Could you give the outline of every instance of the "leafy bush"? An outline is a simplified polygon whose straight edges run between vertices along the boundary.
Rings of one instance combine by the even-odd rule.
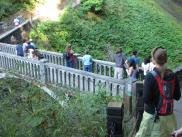
[[[3,18],[15,13],[19,10],[21,9],[30,8],[36,3],[36,0],[0,0],[0,20],[3,19]]]
[[[104,14],[98,15],[93,12],[88,12],[84,14],[80,14],[81,10],[79,7],[75,9],[68,7],[60,18],[59,22],[40,23],[37,30],[47,37],[50,44],[55,50],[62,52],[67,42],[71,43],[75,52],[78,52],[84,55],[84,51],[89,49],[90,53],[94,58],[106,60],[107,56],[107,50],[106,45],[110,43],[115,50],[118,47],[122,47],[128,56],[132,50],[139,50],[139,56],[143,57],[147,55],[150,55],[151,49],[157,46],[162,46],[166,48],[168,52],[169,58],[169,63],[170,67],[174,67],[178,64],[182,62],[182,38],[182,29],[181,25],[177,23],[177,21],[161,9],[154,1],[128,0],[106,0],[104,3]],[[42,25],[45,26],[45,30],[41,31]],[[89,1],[82,1],[82,4],[86,3]]]
[[[101,12],[104,6],[104,4],[105,0],[81,0],[80,9],[81,11],[86,12],[90,11],[96,13]]]
[[[72,96],[67,96],[67,89],[56,91],[59,93],[59,97],[65,102],[64,105],[61,105],[50,97],[41,91],[38,87],[34,86],[30,83],[24,81],[20,79],[9,78],[5,79],[1,79],[0,82],[0,135],[4,137],[38,137],[36,136],[45,137],[59,137],[64,135],[64,137],[69,137],[73,136],[76,137],[80,137],[84,136],[87,137],[91,136],[96,137],[106,137],[106,106],[111,99],[112,101],[112,97],[106,95],[106,93],[101,91],[96,94],[84,93],[72,93]],[[121,98],[118,99],[121,100]]]

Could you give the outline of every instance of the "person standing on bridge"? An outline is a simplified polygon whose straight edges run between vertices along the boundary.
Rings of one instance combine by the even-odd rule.
[[[138,51],[134,50],[132,53],[132,54],[131,58],[130,56],[128,60],[134,60],[138,71],[141,64],[140,58],[138,56]]]
[[[20,45],[20,41],[16,41],[17,45],[16,46],[16,55],[19,56],[23,57],[24,55],[23,48],[21,44]]]
[[[114,78],[119,79],[123,79],[124,66],[126,59],[126,57],[122,49],[120,48],[119,47],[116,51],[115,58],[115,67],[114,74]]]
[[[92,72],[92,56],[88,54],[90,53],[88,51],[84,52],[86,53],[82,58],[83,63],[84,67],[84,71]]]
[[[74,62],[75,58],[73,54],[74,54],[74,51],[72,49],[70,44],[68,44],[65,49],[65,54],[64,52],[63,57],[66,61],[66,66],[69,67],[74,68]]]
[[[173,115],[174,102],[173,104],[174,100],[179,100],[181,96],[181,94],[179,84],[176,76],[171,70],[167,69],[166,65],[167,61],[167,55],[166,50],[161,47],[156,47],[158,48],[153,49],[151,55],[152,53],[152,59],[154,63],[156,66],[153,71],[149,72],[146,76],[144,82],[143,96],[144,104],[144,109],[143,118],[138,132],[135,137],[170,137],[171,132],[175,130],[176,128],[176,121],[174,113]]]
[[[31,43],[32,42],[28,41],[27,44],[25,51],[28,58],[33,58],[33,56],[35,48]]]

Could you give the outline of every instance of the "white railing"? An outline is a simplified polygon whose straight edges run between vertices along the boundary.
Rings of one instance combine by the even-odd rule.
[[[39,61],[28,59],[23,58],[18,56],[0,52],[0,68],[2,68],[14,73],[16,73],[24,76],[27,77],[34,79],[36,79],[38,81],[42,81],[45,79],[42,79],[43,75],[44,75],[43,70],[44,70],[44,66],[41,65],[44,64],[40,61]]]
[[[98,74],[106,76],[113,77],[113,75],[115,63],[111,62],[104,61],[95,59],[93,59],[93,68],[92,72],[96,74]],[[43,54],[44,58],[46,58],[50,64],[51,63],[65,66],[66,64],[64,57],[63,59],[63,54],[61,53],[48,51],[40,50],[41,54]],[[0,43],[0,49],[1,51],[6,53],[15,54],[15,45],[6,44],[4,43]],[[83,70],[82,58],[80,57],[78,57],[76,63],[75,68],[81,70]]]
[[[9,26],[7,26],[9,27],[5,29],[9,30],[0,35],[0,40],[1,40],[10,35],[14,32],[18,30],[25,25],[32,22],[33,21],[27,20],[25,21],[21,24],[19,26],[15,27],[14,24],[12,24]],[[35,20],[34,18],[33,20]]]
[[[0,43],[0,51],[6,53],[12,54],[16,54],[16,46],[14,45],[4,43]]]
[[[128,83],[127,79],[126,79],[122,81],[106,76],[104,76],[75,69],[51,63],[36,60],[28,59],[14,55],[6,53],[0,52],[0,68],[8,70],[21,75],[25,77],[27,77],[46,84],[53,84],[59,86],[64,86],[80,90],[81,91],[96,92],[97,90],[100,86],[106,90],[108,94],[115,96],[116,95],[123,95],[127,91]]]

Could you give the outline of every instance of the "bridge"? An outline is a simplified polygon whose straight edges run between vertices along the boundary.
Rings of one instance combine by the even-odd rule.
[[[117,80],[112,77],[112,72],[114,65],[113,63],[104,61],[97,60],[93,60],[94,62],[94,66],[93,73],[87,72],[82,70],[83,68],[81,58],[78,58],[78,63],[77,68],[69,68],[64,66],[65,62],[63,58],[63,55],[59,53],[46,51],[41,51],[41,52],[47,60],[41,60],[29,59],[24,57],[20,57],[15,55],[15,45],[3,44],[2,42],[0,45],[0,60],[1,60],[0,64],[0,68],[2,68],[6,70],[11,71],[24,77],[26,77],[42,83],[47,84],[47,83],[56,85],[65,86],[69,86],[69,87],[77,89],[81,91],[86,91],[95,92],[97,87],[100,85],[101,86],[106,87],[106,89],[110,95],[123,95],[123,94],[127,89],[127,79],[122,81]]]
[[[115,63],[101,60],[93,59],[93,69],[92,73],[83,71],[83,66],[81,57],[78,57],[77,64],[75,68],[69,68],[65,66],[66,63],[63,57],[63,53],[54,52],[50,51],[40,50],[40,53],[44,56],[44,60],[28,59],[30,58],[16,56],[16,52],[15,45],[4,43],[0,43],[0,69],[13,73],[22,77],[26,79],[31,79],[40,83],[47,85],[51,84],[59,87],[63,87],[65,86],[79,91],[95,93],[99,88],[105,89],[108,94],[112,96],[116,96],[117,95],[121,96],[125,96],[129,90],[131,92],[131,84],[128,79],[119,80],[114,78],[113,77],[114,68],[114,64]],[[175,111],[177,116],[178,122],[178,126],[182,126],[181,111],[180,103],[176,103]],[[14,28],[14,29],[0,36],[0,40],[5,39],[20,28]],[[177,69],[181,69],[181,67]]]

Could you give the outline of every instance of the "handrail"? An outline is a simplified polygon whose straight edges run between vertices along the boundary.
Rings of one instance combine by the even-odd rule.
[[[0,68],[7,69],[8,71],[12,71],[17,74],[33,79],[46,84],[53,84],[59,86],[66,86],[72,88],[77,89],[81,91],[96,92],[98,88],[100,86],[106,90],[108,94],[115,96],[116,95],[121,95],[125,94],[128,84],[127,86],[128,80],[126,79],[121,81],[117,79],[111,78],[113,77],[104,76],[75,69],[51,63],[46,62],[42,60],[40,60],[30,59],[6,53],[0,52]]]
[[[101,60],[93,59],[93,68],[92,72],[96,74],[98,74],[106,76],[113,77],[113,75],[115,63]],[[49,61],[48,62],[60,65],[66,66],[66,62],[64,58],[63,57],[63,53],[60,53],[51,51],[39,50],[44,57],[45,58]],[[0,43],[0,50],[3,52],[7,53],[16,54],[15,45],[8,44],[2,43]],[[78,57],[76,63],[75,68],[80,70],[84,70],[83,69],[82,57]]]

